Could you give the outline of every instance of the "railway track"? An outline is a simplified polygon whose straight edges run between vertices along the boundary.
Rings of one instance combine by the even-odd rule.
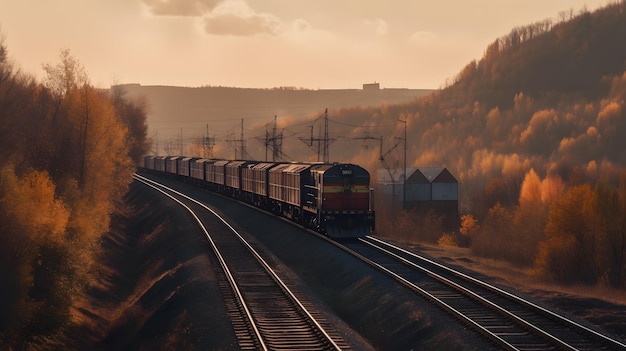
[[[211,245],[222,269],[217,273],[220,287],[223,293],[239,345],[242,350],[335,350],[350,349],[337,332],[328,329],[329,325],[306,301],[302,302],[255,249],[231,226],[215,212],[203,204],[190,197],[140,175],[134,175],[135,179],[167,196],[185,208],[194,218],[202,229]]]
[[[513,350],[626,350],[626,343],[616,340],[579,323],[494,286],[442,265],[429,259],[372,237],[366,237],[357,241],[341,243],[345,248],[381,270],[392,275],[404,284],[437,304],[442,308],[489,338],[501,348]]]

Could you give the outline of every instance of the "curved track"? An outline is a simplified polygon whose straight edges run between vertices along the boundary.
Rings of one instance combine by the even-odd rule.
[[[338,350],[348,347],[335,333],[333,336],[322,327],[323,321],[318,322],[313,316],[314,312],[310,312],[251,245],[231,226],[215,212],[203,204],[194,199],[145,177],[134,175],[135,179],[151,187],[167,196],[185,208],[192,215],[204,232],[211,245],[223,271],[220,283],[241,349],[253,350]]]
[[[392,275],[397,279],[488,337],[501,347],[514,350],[626,350],[626,345],[592,329],[503,290],[421,256],[372,237],[366,237],[358,241],[342,243],[345,248],[383,271]]]

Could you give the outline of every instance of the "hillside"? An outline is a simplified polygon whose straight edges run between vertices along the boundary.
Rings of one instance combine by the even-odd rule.
[[[583,12],[566,21],[553,24],[546,21],[515,29],[489,46],[481,60],[469,63],[449,86],[427,97],[410,103],[370,108],[351,108],[328,112],[338,127],[331,129],[330,136],[339,139],[367,136],[384,136],[384,152],[392,148],[403,135],[404,125],[397,120],[407,120],[408,166],[446,166],[465,184],[463,209],[468,210],[476,207],[473,191],[483,193],[488,182],[498,178],[513,185],[496,199],[508,203],[516,202],[523,175],[532,168],[542,177],[553,175],[568,181],[575,171],[581,171],[583,180],[614,177],[626,164],[626,151],[619,137],[626,132],[624,104],[626,93],[626,47],[616,44],[626,42],[626,3],[622,2],[600,9],[593,13]],[[367,148],[355,149],[361,144],[350,140],[351,147],[337,146],[337,141],[331,145],[331,159],[365,163],[370,170],[379,167],[376,143],[370,142]],[[386,157],[389,163],[398,165],[402,163],[401,144]]]
[[[112,87],[122,89],[131,97],[145,99],[149,107],[148,118],[149,134],[155,141],[160,143],[162,153],[165,144],[171,141],[179,143],[181,128],[186,144],[205,136],[208,123],[209,134],[223,140],[229,138],[227,134],[238,134],[242,118],[246,129],[262,126],[272,121],[275,115],[280,119],[299,120],[317,115],[326,108],[338,108],[350,106],[378,106],[382,104],[394,104],[411,101],[418,97],[428,95],[433,90],[421,89],[379,88],[378,84],[370,84],[370,89],[324,89],[314,90],[291,88],[257,89],[222,87],[198,87],[144,86],[137,84],[125,84]]]
[[[329,110],[330,160],[362,164],[373,173],[380,165],[381,150],[388,167],[399,168],[403,165],[404,128],[406,124],[407,167],[443,166],[448,168],[460,183],[460,208],[462,228],[456,233],[443,233],[442,220],[434,216],[417,216],[413,213],[398,213],[386,208],[377,208],[377,232],[404,241],[427,241],[444,245],[468,246],[475,255],[509,261],[537,277],[565,284],[584,284],[626,288],[626,151],[622,138],[626,133],[626,47],[620,44],[626,42],[626,1],[620,1],[591,13],[584,10],[556,23],[548,20],[516,28],[487,47],[481,60],[469,63],[448,86],[426,97],[402,104],[336,109]],[[282,141],[282,154],[293,160],[316,160],[324,132],[323,118],[284,125],[285,135],[292,136]],[[263,135],[264,129],[258,129],[249,135]]]
[[[585,10],[556,21],[546,20],[516,28],[487,47],[482,59],[467,64],[448,86],[425,96],[395,103],[389,101],[372,106],[364,91],[351,92],[364,98],[330,105],[329,99],[314,100],[324,95],[322,91],[257,91],[255,97],[237,104],[225,96],[238,90],[233,88],[212,88],[226,95],[206,102],[200,115],[211,109],[225,115],[227,110],[238,117],[224,118],[231,128],[217,135],[213,149],[203,149],[200,140],[194,145],[186,144],[183,154],[228,158],[241,157],[242,139],[245,144],[245,158],[261,160],[274,155],[283,160],[311,161],[322,160],[325,139],[329,148],[330,161],[351,162],[362,165],[374,175],[384,157],[386,167],[402,168],[405,142],[408,167],[446,166],[459,181],[462,228],[457,232],[443,232],[442,218],[376,208],[377,233],[409,242],[421,241],[469,247],[475,255],[509,261],[537,277],[565,284],[579,283],[626,289],[626,149],[621,137],[626,134],[626,47],[620,44],[626,42],[626,1],[613,3],[592,13]],[[278,116],[276,129],[271,123],[280,106],[287,108],[310,107],[312,112],[301,119],[287,113]],[[242,138],[239,121],[244,110],[257,112],[244,117],[257,123],[246,123]],[[163,125],[175,131],[186,130],[185,119]],[[220,129],[219,120],[208,122],[209,135]],[[270,100],[268,96],[279,93],[290,98]],[[328,124],[321,116],[328,106]],[[170,153],[177,154],[181,148],[170,148]],[[267,107],[267,117],[258,112]],[[201,134],[202,124],[195,131]]]
[[[56,343],[74,321],[72,311],[73,303],[93,281],[91,268],[99,251],[101,237],[109,228],[111,210],[125,193],[136,163],[147,152],[145,112],[141,103],[113,94],[104,94],[90,83],[82,65],[65,50],[61,52],[59,64],[43,65],[48,77],[43,84],[14,67],[6,55],[7,49],[0,37],[0,167],[0,280],[3,286],[0,293],[0,350],[66,349]]]
[[[626,63],[626,46],[616,44],[626,41],[626,16],[623,1],[590,13],[583,11],[557,23],[547,20],[516,28],[487,47],[483,59],[469,63],[447,87],[437,91],[394,89],[382,89],[376,92],[357,90],[327,90],[207,88],[191,88],[124,86],[130,93],[146,96],[151,106],[149,121],[152,138],[158,137],[163,146],[167,137],[177,143],[182,132],[188,154],[201,154],[201,150],[188,145],[208,128],[210,136],[217,135],[212,156],[233,158],[241,130],[241,118],[245,119],[244,136],[247,146],[247,158],[264,159],[266,130],[274,115],[278,116],[278,132],[282,132],[282,158],[293,160],[316,160],[319,142],[314,140],[323,138],[323,121],[318,118],[328,107],[330,158],[334,161],[351,161],[363,164],[372,171],[379,167],[379,142],[371,138],[383,138],[383,152],[389,165],[396,168],[402,164],[403,119],[407,121],[407,166],[446,166],[468,187],[482,193],[487,182],[497,177],[512,179],[518,184],[529,169],[534,168],[542,177],[552,173],[567,180],[576,166],[596,173],[589,176],[609,175],[626,163],[626,153],[618,138],[625,130],[623,103]],[[519,184],[498,199],[509,203],[517,199]],[[471,202],[472,193],[463,192],[463,208],[469,211]]]

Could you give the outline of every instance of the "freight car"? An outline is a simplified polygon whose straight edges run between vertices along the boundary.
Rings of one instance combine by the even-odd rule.
[[[236,160],[217,160],[171,156],[145,156],[144,161],[144,168],[152,172],[176,178],[245,202],[284,217],[336,239],[362,237],[371,233],[374,228],[374,214],[371,203],[370,174],[359,165],[335,163],[278,163]]]

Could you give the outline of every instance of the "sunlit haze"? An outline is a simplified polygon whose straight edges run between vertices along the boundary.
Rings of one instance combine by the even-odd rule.
[[[487,45],[516,27],[572,12],[577,13],[585,6],[590,11],[606,4],[607,0],[524,0],[426,1],[404,0],[383,1],[329,0],[100,0],[26,1],[0,0],[0,30],[12,60],[23,70],[39,77],[43,76],[42,63],[58,63],[60,50],[68,49],[85,67],[94,85],[104,87],[119,83],[139,83],[143,85],[204,86],[224,86],[265,88],[287,86],[315,89],[360,88],[363,83],[380,82],[381,87],[406,88],[437,88],[453,77],[470,61],[481,57]]]

